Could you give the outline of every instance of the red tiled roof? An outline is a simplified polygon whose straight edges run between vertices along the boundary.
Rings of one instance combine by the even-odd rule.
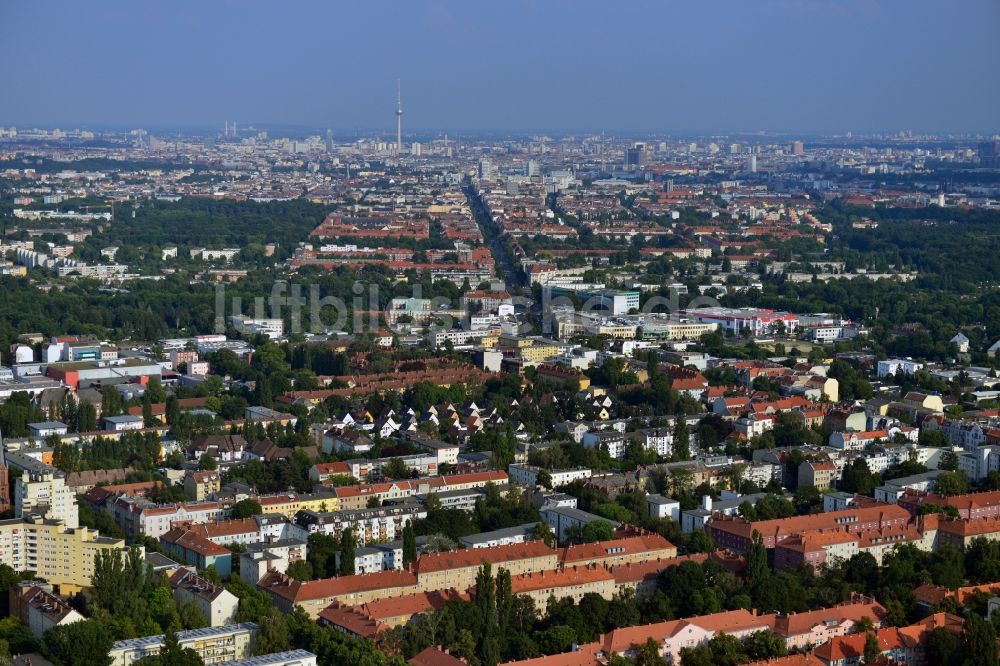
[[[412,657],[407,662],[413,666],[468,666],[467,662],[452,655],[446,650],[439,647],[428,647],[423,650]]]
[[[205,538],[183,527],[174,527],[160,537],[160,541],[166,544],[173,544],[195,553],[204,557],[214,557],[230,554],[229,550],[212,542]]]
[[[859,622],[862,618],[867,617],[872,620],[876,627],[884,622],[886,614],[885,608],[876,601],[867,599],[854,602],[849,602],[829,608],[825,608],[807,612],[793,613],[775,618],[774,631],[785,638],[809,633],[815,626],[831,622],[842,624],[848,621]]]
[[[588,566],[545,571],[518,575],[511,578],[511,589],[513,594],[523,594],[533,591],[582,585],[604,581],[614,581],[614,575],[604,567]]]
[[[606,662],[603,652],[603,647],[599,642],[580,645],[574,651],[556,654],[518,661],[507,662],[501,666],[596,666]]]
[[[342,629],[348,632],[367,639],[374,639],[380,634],[388,630],[387,626],[380,622],[359,612],[352,607],[334,603],[320,612],[318,617],[321,621]]]
[[[583,562],[607,558],[611,556],[626,555],[664,550],[672,550],[676,553],[676,547],[660,535],[653,533],[632,536],[606,541],[568,546],[560,550],[560,562],[565,566]]]
[[[556,551],[548,546],[541,539],[522,543],[499,546],[491,548],[471,549],[436,553],[425,555],[419,558],[416,564],[416,570],[418,574],[447,570],[481,566],[487,563],[496,564],[516,560],[536,558],[556,554]]]
[[[388,597],[363,604],[355,607],[357,611],[371,618],[381,621],[404,616],[410,616],[440,608],[449,601],[456,600],[469,600],[470,596],[453,589],[423,592],[395,597]]]
[[[660,572],[666,569],[680,564],[686,561],[690,561],[701,564],[709,558],[708,554],[700,553],[663,559],[654,559],[639,563],[630,563],[609,568],[614,575],[616,584],[635,583],[644,580],[657,578]]]
[[[208,523],[193,525],[187,529],[209,540],[228,536],[232,536],[249,533],[255,533],[259,531],[259,527],[256,520],[251,517],[246,518],[225,520],[215,523]]]
[[[750,522],[740,518],[716,517],[710,524],[711,529],[739,535],[749,539],[754,531],[758,531],[765,539],[772,537],[779,539],[793,534],[823,529],[876,521],[908,521],[910,514],[906,509],[897,505],[882,504],[877,506],[852,508],[847,510],[761,521]],[[838,519],[849,517],[853,519],[848,523],[839,523]]]
[[[321,579],[305,582],[298,581],[276,571],[268,572],[258,583],[258,587],[296,603],[312,600],[333,597],[365,591],[395,588],[416,587],[416,575],[406,570],[388,570],[374,573]]]

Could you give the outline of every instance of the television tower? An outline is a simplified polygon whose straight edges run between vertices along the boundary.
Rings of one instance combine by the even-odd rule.
[[[397,140],[396,145],[397,151],[397,155],[402,155],[401,126],[401,118],[403,113],[401,104],[400,82],[397,78],[397,106],[396,110],[397,124]]]

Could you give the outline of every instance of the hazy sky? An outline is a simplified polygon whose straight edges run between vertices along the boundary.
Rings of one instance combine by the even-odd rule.
[[[730,130],[817,131],[919,130],[1000,131],[1000,0],[832,0],[636,1],[504,0],[311,2],[292,0],[261,2],[238,0],[91,1],[1,0],[0,9],[0,125],[88,126],[221,126],[225,117],[243,124],[284,124],[340,128],[393,128],[396,78],[402,79],[405,128],[453,129],[648,130],[667,132]]]

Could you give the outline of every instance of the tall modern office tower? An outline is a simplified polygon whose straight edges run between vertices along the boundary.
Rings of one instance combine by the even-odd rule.
[[[397,155],[402,154],[401,127],[401,118],[403,113],[401,103],[400,83],[397,78],[397,106],[396,110],[397,124],[397,140],[396,145]]]

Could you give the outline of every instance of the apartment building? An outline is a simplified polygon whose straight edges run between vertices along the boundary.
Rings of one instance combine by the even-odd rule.
[[[232,624],[235,620],[239,602],[238,598],[223,587],[215,584],[191,571],[182,568],[177,570],[170,576],[169,581],[175,600],[178,604],[194,603],[201,613],[209,622],[209,626],[216,627]]]
[[[225,508],[217,501],[191,502],[159,505],[142,498],[122,496],[116,499],[109,509],[113,519],[129,539],[135,539],[143,535],[158,538],[170,530],[174,523],[185,523],[196,524],[214,522],[225,516]]]
[[[548,605],[550,599],[570,598],[578,604],[585,594],[593,593],[610,600],[617,591],[614,574],[607,569],[596,565],[588,565],[581,567],[577,567],[512,576],[511,581],[512,594],[529,596],[540,611],[544,612]]]
[[[317,666],[317,655],[302,649],[293,650],[250,657],[234,661],[229,662],[224,666]]]
[[[246,553],[241,553],[239,559],[239,576],[251,584],[256,584],[270,571],[286,572],[290,564],[306,559],[308,550],[307,542],[303,540],[291,539],[278,539],[262,543],[248,545]]]
[[[514,463],[507,466],[511,481],[520,487],[535,488],[538,484],[538,476],[544,470],[535,466],[519,463]],[[576,480],[585,480],[591,478],[592,470],[585,468],[575,468],[573,469],[547,470],[551,480],[552,488],[560,487]]]
[[[295,515],[295,523],[310,533],[317,533],[339,535],[348,528],[352,529],[359,544],[378,543],[395,540],[401,533],[406,524],[427,517],[427,510],[421,504],[407,504],[323,513],[311,511],[301,511]]]
[[[68,528],[60,521],[46,520],[37,516],[30,515],[22,519],[0,520],[0,563],[6,564],[16,571],[34,571],[38,577],[46,580],[62,594],[68,594],[90,586],[97,552],[108,549],[126,550],[125,540],[103,537],[97,532],[84,527]]]
[[[567,535],[567,530],[574,528],[582,528],[592,521],[606,521],[615,529],[619,528],[620,523],[573,507],[563,507],[550,506],[541,508],[540,517],[551,527],[559,542],[565,542]]]
[[[60,597],[53,594],[47,586],[23,582],[20,586],[10,590],[10,615],[19,618],[22,624],[28,626],[34,638],[39,641],[46,631],[57,626],[62,626],[86,619]]]
[[[177,632],[177,638],[181,649],[193,649],[207,666],[251,657],[253,645],[260,627],[254,623],[243,623],[218,627],[213,627]],[[111,666],[131,666],[142,659],[159,654],[164,647],[165,635],[155,635],[114,642],[110,651]]]
[[[611,540],[592,543],[566,546],[560,550],[559,558],[560,564],[564,567],[588,566],[594,564],[605,566],[616,566],[643,563],[648,561],[668,559],[676,557],[678,548],[658,534],[637,530],[626,531],[620,529],[618,538]]]
[[[282,612],[291,614],[296,606],[301,606],[312,619],[318,618],[321,611],[334,602],[350,605],[357,605],[389,597],[396,597],[419,593],[416,576],[412,571],[392,569],[368,574],[320,579],[306,582],[297,581],[278,571],[268,571],[257,584],[258,588],[268,593]]]
[[[766,548],[772,548],[789,537],[823,530],[853,532],[904,526],[909,522],[910,514],[906,509],[896,505],[880,504],[872,506],[855,507],[842,511],[833,511],[819,514],[752,522],[742,518],[717,515],[710,520],[707,527],[711,536],[722,547],[745,553],[749,548],[753,531],[759,532]]]
[[[194,501],[203,501],[214,498],[215,494],[219,492],[221,484],[221,475],[216,471],[189,470],[185,473],[184,480],[184,485],[187,498]]]
[[[554,569],[558,566],[558,553],[540,540],[488,549],[476,549],[437,553],[425,555],[419,558],[415,567],[419,587],[423,591],[427,591],[451,588],[462,590],[474,585],[479,568],[489,562],[495,570],[499,567],[507,569],[512,576]]]
[[[160,542],[166,549],[185,563],[196,567],[201,570],[213,565],[220,576],[225,577],[230,575],[232,571],[232,552],[183,527],[174,527],[160,537]]]
[[[62,521],[66,528],[75,528],[79,526],[78,510],[74,491],[65,485],[65,478],[62,472],[53,467],[38,462],[37,466],[23,471],[21,476],[16,479],[14,485],[14,514],[18,519],[31,514],[40,515],[48,519]]]

